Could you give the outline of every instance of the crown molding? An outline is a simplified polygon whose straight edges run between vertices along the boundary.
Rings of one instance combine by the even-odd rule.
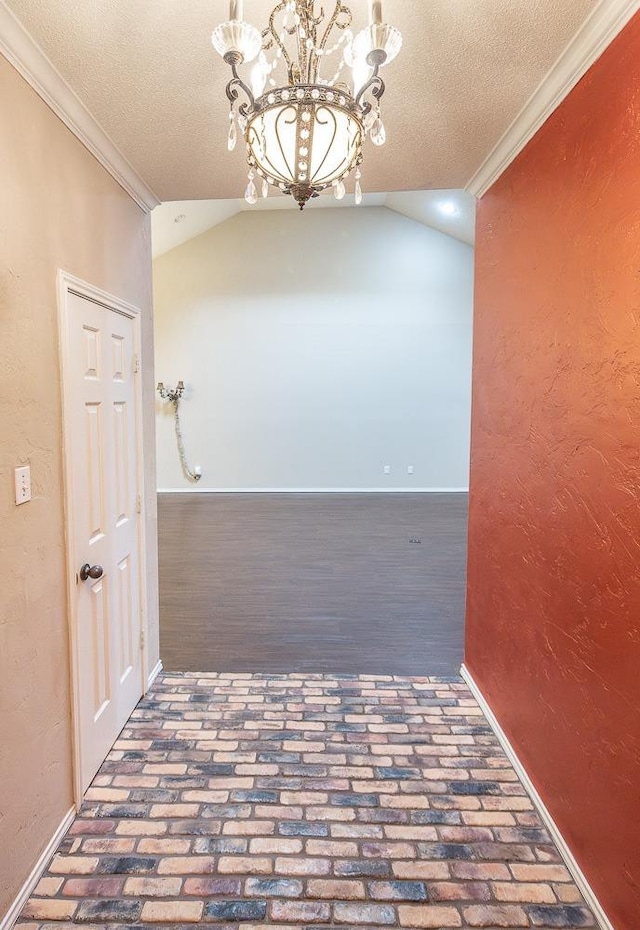
[[[160,203],[159,199],[145,183],[79,98],[6,4],[4,0],[0,0],[0,52],[13,66],[79,140],[144,211],[149,212]]]
[[[484,162],[466,185],[466,190],[477,197],[482,197],[501,175],[590,68],[640,8],[640,0],[599,0],[589,16]]]

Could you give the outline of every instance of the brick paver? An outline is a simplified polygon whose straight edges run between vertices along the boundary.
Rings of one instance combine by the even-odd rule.
[[[343,928],[589,928],[597,925],[479,708],[461,679],[302,675],[190,674],[164,674],[137,708],[88,791],[81,812],[21,915],[22,930],[50,927],[63,920],[92,927],[175,927],[201,923],[228,928]]]

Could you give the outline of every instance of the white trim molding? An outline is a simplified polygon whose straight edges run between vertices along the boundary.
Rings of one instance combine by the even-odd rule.
[[[149,212],[161,202],[143,180],[103,129],[67,82],[9,8],[4,1],[0,0],[0,53],[5,57],[51,109],[121,186],[145,212]]]
[[[160,659],[155,666],[151,671],[148,676],[147,683],[147,691],[151,688],[156,679],[161,672],[163,667]]]
[[[469,493],[469,487],[399,487],[391,488],[387,487],[369,488],[317,488],[226,488],[222,487],[214,488],[197,488],[158,488],[156,493],[173,494],[280,494],[354,494],[421,493]]]
[[[505,733],[470,672],[463,663],[459,673],[467,684],[519,778],[537,809],[575,882],[583,896],[587,905],[592,911],[602,930],[614,930],[614,925],[610,921],[568,845]]]
[[[74,820],[76,814],[75,807],[71,807],[67,812],[34,866],[31,872],[5,915],[0,920],[0,930],[10,930],[14,925],[60,843],[66,834]]]
[[[599,0],[593,10],[489,155],[466,186],[466,190],[477,197],[483,196],[521,151],[640,8],[640,0]]]

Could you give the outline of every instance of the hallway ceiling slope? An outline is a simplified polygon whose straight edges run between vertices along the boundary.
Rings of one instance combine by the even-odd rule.
[[[161,200],[231,199],[241,196],[247,181],[244,160],[227,151],[228,105],[224,91],[228,69],[211,48],[210,32],[227,14],[226,3],[116,0],[80,4],[75,0],[5,0],[7,4],[130,164]],[[389,68],[383,112],[389,142],[380,152],[367,146],[362,185],[370,192],[463,188],[477,172],[598,3],[594,0],[475,0],[474,4],[459,0],[383,0],[384,16],[404,33],[404,51]],[[245,17],[257,25],[266,22],[273,0],[246,0]],[[352,0],[356,30],[366,24],[366,0]]]
[[[426,226],[473,246],[475,238],[475,198],[466,191],[430,191],[366,194],[362,205],[356,208],[353,193],[341,200],[337,202],[331,193],[325,194],[307,204],[306,210],[329,209],[365,209],[369,207],[385,207]],[[152,212],[152,235],[153,257],[156,258],[217,226],[241,212],[248,212],[298,209],[296,202],[290,197],[271,196],[267,199],[261,199],[253,206],[248,206],[243,199],[164,202]]]

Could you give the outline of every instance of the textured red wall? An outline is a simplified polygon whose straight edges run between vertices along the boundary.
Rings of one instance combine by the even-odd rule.
[[[478,220],[470,525],[466,662],[617,930],[640,929],[640,19],[637,15],[480,203]]]

